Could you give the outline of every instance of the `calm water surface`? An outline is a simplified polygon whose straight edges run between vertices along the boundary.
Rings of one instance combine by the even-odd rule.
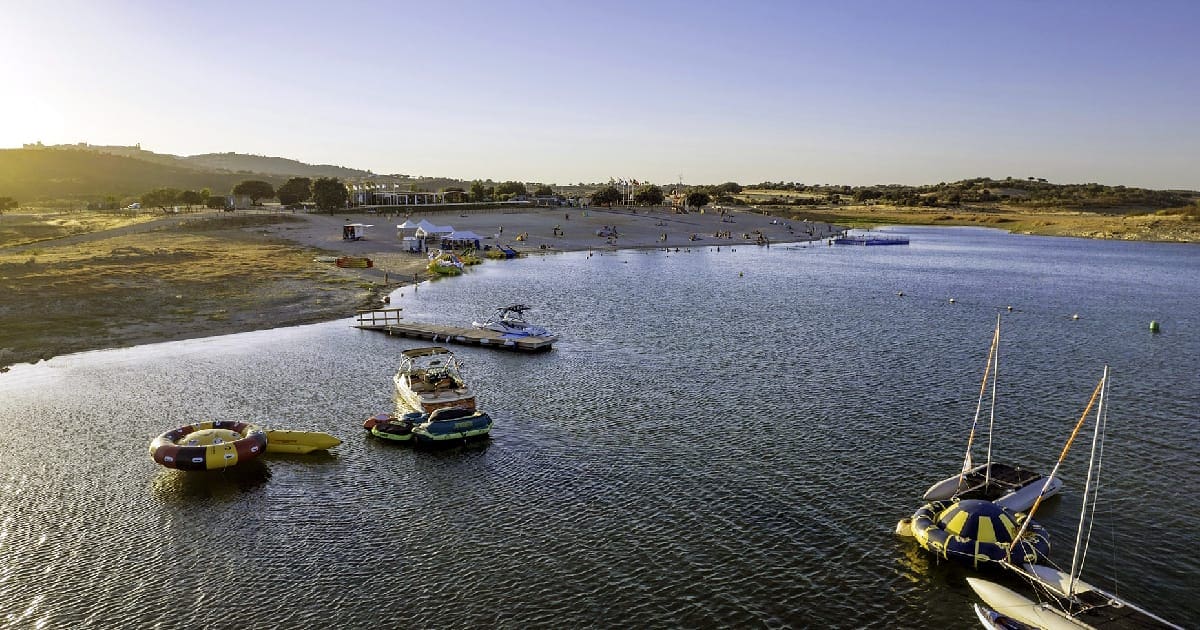
[[[786,246],[554,255],[485,265],[460,278],[406,289],[393,298],[410,319],[463,324],[511,301],[534,304],[538,321],[563,335],[552,353],[530,356],[457,346],[482,405],[497,421],[489,443],[441,452],[415,451],[364,437],[361,419],[390,407],[392,376],[400,350],[425,344],[349,328],[349,321],[68,356],[0,376],[0,627],[713,627],[971,627],[966,571],[934,561],[892,531],[930,483],[956,471],[961,459],[995,316],[1004,313],[995,449],[1004,460],[1049,470],[1106,362],[1113,372],[1102,503],[1085,574],[1180,624],[1200,622],[1194,590],[1200,523],[1191,513],[1199,490],[1200,248],[1185,246],[1012,236],[989,230],[912,228],[909,247],[845,248]],[[150,438],[170,428],[201,419],[251,419],[274,427],[329,431],[345,441],[327,455],[275,457],[227,471],[195,474],[161,469],[145,453]],[[1068,564],[1087,453],[1082,443],[1064,465],[1067,490],[1042,510],[1058,562]]]

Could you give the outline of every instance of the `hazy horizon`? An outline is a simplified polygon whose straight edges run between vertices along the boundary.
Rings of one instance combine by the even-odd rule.
[[[1079,1],[972,6],[949,3],[713,3],[700,6],[682,2],[616,3],[583,7],[496,2],[463,2],[434,6],[359,1],[331,10],[320,4],[206,2],[171,7],[137,0],[101,6],[75,1],[6,7],[0,30],[0,53],[10,61],[0,72],[10,94],[0,102],[0,147],[29,143],[131,145],[179,156],[233,151],[390,173],[470,179],[541,181],[561,184],[631,178],[660,182],[783,181],[832,184],[927,184],[976,177],[1038,177],[1061,183],[1095,182],[1161,189],[1200,189],[1200,88],[1193,80],[1200,64],[1191,44],[1200,6],[1186,1],[1115,6]]]

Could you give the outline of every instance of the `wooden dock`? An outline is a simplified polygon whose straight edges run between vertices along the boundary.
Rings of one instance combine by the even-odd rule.
[[[481,346],[500,349],[533,352],[550,350],[557,337],[529,337],[507,338],[502,333],[470,327],[460,327],[405,321],[401,319],[399,308],[357,311],[355,327],[362,329],[384,332],[390,335],[429,340],[434,342]]]

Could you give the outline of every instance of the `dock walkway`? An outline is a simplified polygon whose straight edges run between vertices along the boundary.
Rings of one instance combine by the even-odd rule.
[[[499,332],[468,327],[460,327],[405,321],[401,319],[398,308],[357,311],[355,327],[366,330],[374,330],[397,336],[430,340],[436,342],[454,343],[466,345],[475,345],[500,349],[515,350],[530,352],[550,350],[556,337],[519,337],[507,336]]]

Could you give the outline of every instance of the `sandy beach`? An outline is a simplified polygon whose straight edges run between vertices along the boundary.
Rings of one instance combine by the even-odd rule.
[[[668,208],[533,208],[397,213],[294,213],[268,207],[247,212],[201,212],[83,228],[69,234],[21,239],[20,217],[5,216],[0,226],[8,228],[8,240],[0,243],[0,288],[6,292],[0,307],[0,370],[17,363],[34,362],[69,353],[335,320],[352,316],[356,309],[380,306],[390,290],[428,279],[425,255],[402,251],[395,226],[409,218],[476,232],[484,245],[505,244],[527,255],[549,255],[556,252],[623,249],[716,247],[794,242],[827,238],[841,228],[807,221],[790,222],[738,208],[679,214]],[[316,256],[367,256],[375,263],[371,269],[345,269],[313,260]],[[347,223],[372,224],[361,241],[342,240],[342,227]]]

